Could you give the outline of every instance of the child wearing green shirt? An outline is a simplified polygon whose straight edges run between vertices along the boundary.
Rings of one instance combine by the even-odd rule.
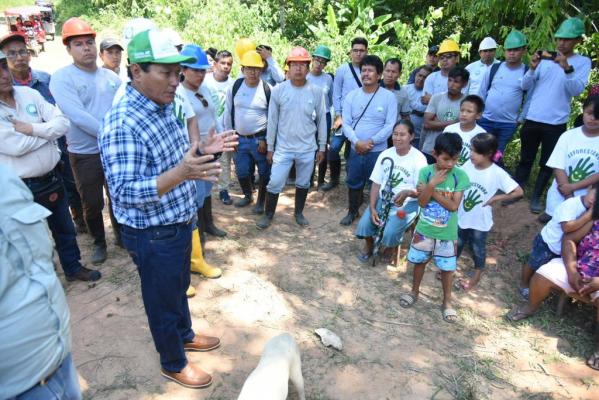
[[[457,212],[463,196],[463,192],[469,187],[470,183],[467,175],[456,166],[462,149],[462,139],[457,133],[444,133],[436,137],[433,154],[437,163],[425,167],[420,170],[418,182],[418,200],[421,210],[407,258],[414,266],[412,293],[400,295],[400,305],[405,308],[413,305],[418,298],[420,285],[427,264],[432,257],[436,265],[441,271],[443,291],[443,320],[453,324],[457,319],[457,312],[451,308],[451,292],[453,281],[453,275],[457,265],[457,242],[458,234]]]

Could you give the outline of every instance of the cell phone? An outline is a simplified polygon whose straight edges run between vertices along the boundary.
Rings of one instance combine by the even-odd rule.
[[[269,50],[267,51],[272,52],[272,47],[271,47],[267,45],[266,45],[261,44],[256,47],[257,50],[264,49]]]
[[[219,153],[212,153],[212,154],[214,157],[215,158],[211,161],[215,161],[217,160],[221,157],[223,153],[221,152],[217,152]],[[198,149],[196,152],[197,155],[200,156],[209,155],[203,153]]]
[[[557,52],[553,51],[541,50],[539,50],[535,53],[543,60],[555,60],[555,59],[557,56]]]

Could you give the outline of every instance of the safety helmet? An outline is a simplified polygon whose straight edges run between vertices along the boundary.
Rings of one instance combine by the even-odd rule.
[[[312,54],[312,56],[317,56],[325,59],[328,61],[332,60],[331,59],[331,51],[328,47],[323,45],[319,45]]]
[[[248,50],[242,55],[240,63],[242,67],[253,67],[262,68],[264,67],[264,63],[262,57],[258,54],[256,50]]]
[[[517,30],[512,30],[508,35],[505,40],[503,48],[507,50],[512,49],[523,47],[527,45],[527,40],[525,35],[521,32]]]
[[[573,17],[569,18],[562,22],[555,35],[556,38],[571,39],[579,38],[583,35],[585,30],[583,21],[579,18]]]
[[[202,49],[201,47],[195,44],[189,44],[184,46],[180,53],[183,56],[187,56],[192,57],[197,61],[193,62],[184,62],[180,64],[182,66],[200,70],[206,70],[211,67],[208,60],[207,55]]]
[[[485,37],[480,43],[478,51],[493,49],[497,49],[497,44],[495,40],[493,38],[489,37]]]
[[[65,21],[62,27],[62,40],[64,45],[68,44],[70,38],[78,36],[90,35],[95,38],[96,37],[96,33],[89,24],[85,21],[76,17],[72,17]]]
[[[451,53],[455,52],[459,53],[460,51],[458,43],[452,39],[445,39],[441,44],[437,53],[437,55],[440,55],[446,53]]]
[[[286,60],[286,64],[289,64],[291,62],[308,62],[308,64],[311,60],[311,57],[309,53],[305,48],[301,47],[294,47],[289,53]]]
[[[139,33],[148,30],[156,30],[157,28],[156,24],[152,20],[145,18],[135,18],[128,21],[125,25],[123,29],[122,40],[124,48],[127,48],[129,43],[134,36]]]
[[[256,50],[256,45],[251,39],[245,38],[241,38],[236,42],[235,47],[235,52],[239,60],[240,59],[241,60],[243,56],[247,51],[252,50]]]
[[[162,30],[162,33],[166,35],[168,39],[172,43],[177,47],[178,46],[182,46],[184,43],[179,33],[178,33],[174,30],[170,28],[166,28]]]

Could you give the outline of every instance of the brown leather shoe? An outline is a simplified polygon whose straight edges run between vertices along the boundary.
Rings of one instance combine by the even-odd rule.
[[[192,342],[184,343],[184,350],[189,351],[197,351],[204,352],[212,350],[218,348],[220,345],[220,339],[216,337],[201,335],[196,334],[193,339]]]
[[[187,388],[204,388],[210,386],[212,382],[212,377],[207,373],[197,366],[189,362],[180,372],[170,372],[163,369],[161,371],[161,375]]]

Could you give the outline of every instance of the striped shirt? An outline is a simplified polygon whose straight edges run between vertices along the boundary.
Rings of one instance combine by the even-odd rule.
[[[128,84],[125,96],[114,106],[104,118],[98,139],[103,167],[111,197],[114,214],[119,223],[138,229],[180,223],[189,221],[195,213],[195,183],[191,181],[184,181],[160,197],[157,188],[157,177],[180,163],[190,146],[189,140],[184,130],[183,122],[177,120],[173,112],[171,104],[161,106],[147,98]]]

